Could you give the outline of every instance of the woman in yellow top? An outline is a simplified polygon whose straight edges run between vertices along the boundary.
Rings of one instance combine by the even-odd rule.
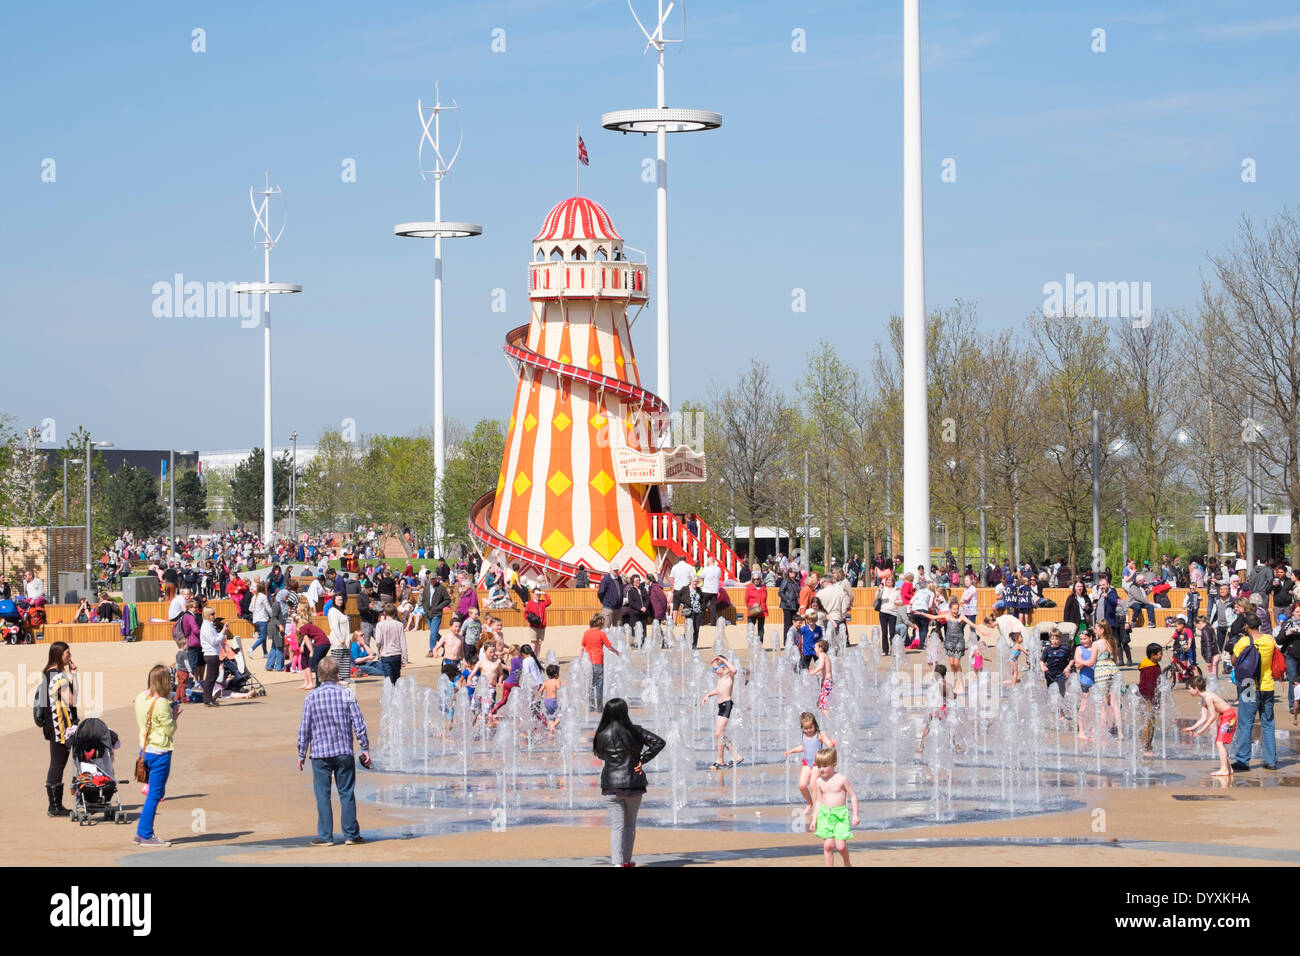
[[[140,746],[148,773],[148,793],[140,815],[134,843],[143,846],[169,846],[167,842],[160,839],[154,834],[154,821],[158,806],[165,794],[166,784],[170,773],[176,720],[181,711],[180,702],[170,700],[172,686],[168,668],[160,664],[154,666],[149,673],[147,688],[135,698],[135,709],[140,735]]]

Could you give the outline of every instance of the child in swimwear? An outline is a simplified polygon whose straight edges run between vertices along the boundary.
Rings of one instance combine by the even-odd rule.
[[[439,708],[445,722],[443,735],[445,740],[449,739],[454,721],[456,696],[461,679],[460,663],[455,661],[444,660],[441,669],[441,675],[438,682],[438,690]]]
[[[1014,686],[1018,683],[1022,667],[1027,668],[1027,653],[1023,645],[1024,636],[1023,631],[1015,631],[1012,635],[1013,645],[1008,659],[1011,675],[1009,680],[1003,682],[1008,686]]]
[[[547,666],[546,671],[547,678],[540,688],[544,718],[548,726],[549,735],[553,740],[559,723],[558,691],[561,685],[559,664],[552,664]]]
[[[849,821],[849,809],[846,805],[846,798],[852,805],[852,825],[860,825],[857,796],[847,778],[837,771],[837,753],[833,746],[817,753],[815,759],[817,773],[813,780],[814,820],[809,822],[809,829],[822,839],[826,866],[833,866],[835,852],[840,853],[845,866],[852,866],[846,845],[852,834]]]
[[[928,712],[918,750],[918,754],[923,752],[925,741],[933,721],[942,721],[947,717],[946,705],[950,696],[946,681],[946,666],[942,664],[936,664],[931,676],[931,682],[925,692],[925,702]]]
[[[803,736],[801,744],[785,752],[786,757],[802,752],[802,763],[798,786],[799,792],[807,802],[803,812],[806,819],[812,811],[813,803],[810,786],[814,772],[816,755],[824,748],[835,748],[836,741],[820,730],[817,720],[811,712],[805,712],[800,715],[800,723]]]
[[[715,723],[715,737],[717,745],[717,759],[708,769],[717,770],[734,767],[740,764],[743,760],[733,741],[726,735],[726,730],[733,708],[732,692],[738,669],[723,656],[719,655],[713,658],[711,668],[717,679],[715,689],[704,696],[701,706],[706,706],[712,696],[717,698],[717,715]],[[724,748],[729,748],[733,759],[724,765]]]
[[[480,716],[490,715],[495,698],[497,685],[500,681],[502,669],[495,642],[484,642],[481,656],[470,675],[469,683],[476,686],[477,690],[471,702],[471,714],[476,725]]]
[[[828,712],[829,698],[834,686],[832,675],[832,663],[828,655],[828,643],[825,639],[816,641],[814,646],[815,654],[815,661],[809,669],[810,676],[820,677],[820,689],[817,704],[818,709],[824,714]]]
[[[1220,768],[1210,775],[1215,776],[1231,776],[1233,772],[1228,757],[1227,745],[1233,738],[1237,725],[1237,711],[1216,693],[1207,690],[1205,678],[1199,674],[1193,674],[1188,680],[1187,688],[1191,695],[1200,700],[1202,715],[1192,727],[1185,728],[1185,732],[1197,737],[1217,721],[1215,744],[1220,761]]]
[[[978,675],[982,672],[984,663],[983,642],[977,638],[975,645],[972,650],[971,663],[971,667],[973,675]]]
[[[507,702],[511,692],[518,687],[522,674],[523,658],[519,644],[509,647],[509,670],[502,688],[502,693],[499,700],[492,709],[491,714],[495,715]]]

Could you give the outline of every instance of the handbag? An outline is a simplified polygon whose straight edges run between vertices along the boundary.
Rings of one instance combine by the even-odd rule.
[[[882,596],[878,588],[877,594],[873,602],[873,610],[877,612],[881,611],[882,605]]]
[[[1275,681],[1284,679],[1286,676],[1286,668],[1285,657],[1280,648],[1275,644],[1274,650],[1271,661],[1271,672]]]
[[[142,747],[137,759],[134,774],[135,781],[142,783],[148,783],[149,777],[149,769],[144,757],[144,751]],[[146,724],[145,743],[147,746],[151,729],[152,716],[153,710],[157,703],[157,698],[150,707]]]

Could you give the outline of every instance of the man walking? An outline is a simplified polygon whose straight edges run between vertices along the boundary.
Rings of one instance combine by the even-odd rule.
[[[428,658],[434,656],[434,648],[438,642],[443,612],[451,605],[451,598],[441,576],[435,575],[425,583],[421,596],[421,606],[430,630]]]
[[[694,574],[691,564],[682,555],[670,570],[670,579],[673,591],[673,604],[674,610],[683,606],[687,599],[687,591]]]
[[[375,629],[376,653],[391,683],[396,684],[400,676],[402,665],[409,665],[408,651],[405,636],[405,629],[398,618],[396,604],[389,602],[384,604],[382,611],[382,618]]]
[[[368,732],[364,718],[354,695],[338,684],[338,667],[333,659],[327,657],[318,664],[319,686],[306,695],[298,735],[298,769],[302,771],[309,752],[313,771],[313,782],[318,814],[318,835],[311,842],[312,846],[333,845],[333,816],[331,800],[331,781],[337,785],[345,845],[364,844],[356,815],[353,737],[360,743],[362,767],[370,767]]]
[[[1276,744],[1274,725],[1274,679],[1272,675],[1272,660],[1277,648],[1273,638],[1259,630],[1260,620],[1256,612],[1248,611],[1242,615],[1245,633],[1232,648],[1233,665],[1237,668],[1238,694],[1237,708],[1238,722],[1232,743],[1234,771],[1248,771],[1251,752],[1251,739],[1255,718],[1259,716],[1261,728],[1261,749],[1265,769],[1275,770],[1277,765]],[[1258,670],[1245,674],[1246,664],[1243,656],[1253,644]]]
[[[604,626],[607,630],[619,623],[621,618],[624,594],[624,586],[614,566],[611,564],[607,573],[602,579],[598,589],[597,595],[602,607]]]
[[[706,556],[704,569],[701,574],[702,581],[701,585],[702,599],[704,606],[704,623],[716,623],[718,595],[721,584],[721,569],[716,560],[711,556]]]

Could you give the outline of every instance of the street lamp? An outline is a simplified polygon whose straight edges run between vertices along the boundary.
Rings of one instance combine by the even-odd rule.
[[[434,183],[434,220],[399,223],[393,229],[397,237],[434,239],[434,447],[435,469],[434,483],[435,547],[443,551],[444,525],[443,480],[446,463],[445,448],[442,285],[443,281],[442,250],[443,239],[474,237],[482,234],[483,228],[481,224],[458,221],[443,221],[441,213],[441,184],[458,157],[463,139],[463,134],[450,158],[444,158],[440,133],[440,113],[459,109],[454,99],[450,107],[441,104],[439,84],[435,83],[435,105],[423,108],[422,100],[417,100],[417,109],[423,131],[417,153],[421,179],[432,176]],[[433,169],[425,169],[423,163],[423,146],[428,142],[434,155]],[[434,126],[431,136],[430,123]]]
[[[712,111],[666,107],[665,46],[670,43],[680,43],[684,37],[684,6],[681,38],[669,39],[664,28],[673,8],[671,1],[665,10],[663,0],[659,0],[657,24],[653,30],[647,29],[633,10],[633,16],[647,41],[643,54],[653,47],[657,53],[657,96],[655,109],[624,109],[601,114],[601,125],[605,130],[656,135],[656,188],[657,259],[655,300],[657,311],[657,392],[666,405],[671,405],[668,237],[667,210],[667,134],[712,130],[722,126],[722,115]],[[669,429],[664,429],[663,444],[670,444]]]
[[[85,581],[84,589],[88,591],[92,588],[92,521],[91,500],[92,448],[109,448],[114,447],[112,442],[104,441],[93,442],[87,434],[85,446],[86,506],[86,548]]]
[[[63,516],[65,523],[68,519],[69,506],[68,487],[68,464],[81,464],[83,460],[75,458],[72,459],[64,459],[63,466]]]
[[[255,187],[250,187],[249,195],[255,216],[254,236],[260,231],[263,237],[254,241],[264,249],[264,277],[262,282],[237,283],[232,291],[242,294],[261,295],[264,338],[264,396],[263,419],[264,460],[263,465],[263,513],[264,539],[268,552],[270,543],[275,538],[274,517],[271,382],[271,339],[270,334],[271,294],[299,294],[303,288],[299,284],[271,282],[269,259],[271,249],[276,245],[284,229],[283,219],[279,231],[272,235],[269,200],[272,196],[281,194],[280,187],[270,187],[268,173],[264,190],[254,193]],[[254,198],[255,194],[262,197],[260,203]]]

